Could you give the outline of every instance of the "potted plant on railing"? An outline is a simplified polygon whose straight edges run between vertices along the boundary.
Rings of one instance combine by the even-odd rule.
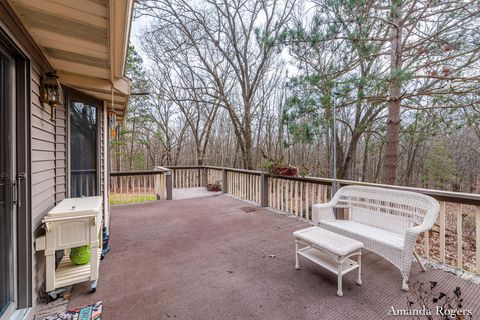
[[[298,170],[295,166],[291,165],[279,160],[274,160],[268,159],[261,165],[261,169],[264,171],[269,173],[273,175],[284,176],[297,176],[298,174]]]
[[[206,189],[207,187],[207,191],[218,192],[222,190],[221,186],[220,181],[214,181],[216,182],[207,184]]]

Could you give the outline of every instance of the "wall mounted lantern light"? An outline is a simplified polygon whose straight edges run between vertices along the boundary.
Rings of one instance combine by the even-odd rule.
[[[58,77],[55,72],[49,72],[42,78],[41,85],[41,93],[42,103],[50,105],[51,109],[51,120],[55,122],[55,112],[57,105],[63,105],[63,91],[61,86],[58,80]]]

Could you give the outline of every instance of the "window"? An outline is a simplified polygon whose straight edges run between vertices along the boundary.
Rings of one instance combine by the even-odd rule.
[[[88,103],[79,99],[71,99],[70,104],[69,118],[70,122],[70,197],[93,196],[99,194],[98,180],[98,109],[96,104]]]

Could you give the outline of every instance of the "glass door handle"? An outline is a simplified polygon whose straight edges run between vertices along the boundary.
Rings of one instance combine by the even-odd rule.
[[[21,203],[22,195],[21,193],[22,187],[21,185],[23,180],[24,182],[26,178],[26,174],[25,172],[21,172],[17,177],[16,181],[14,181],[15,191],[15,199],[14,203],[19,207],[22,207],[22,201]]]
[[[1,173],[0,176],[0,183],[6,184],[10,181],[8,181],[9,175],[8,173]]]

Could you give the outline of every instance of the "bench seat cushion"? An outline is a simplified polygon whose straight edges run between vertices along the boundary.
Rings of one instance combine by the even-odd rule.
[[[364,243],[365,248],[371,251],[378,252],[384,251],[386,247],[396,252],[402,251],[404,244],[404,237],[397,233],[349,220],[337,220],[335,221],[319,221],[319,227],[341,234]]]

